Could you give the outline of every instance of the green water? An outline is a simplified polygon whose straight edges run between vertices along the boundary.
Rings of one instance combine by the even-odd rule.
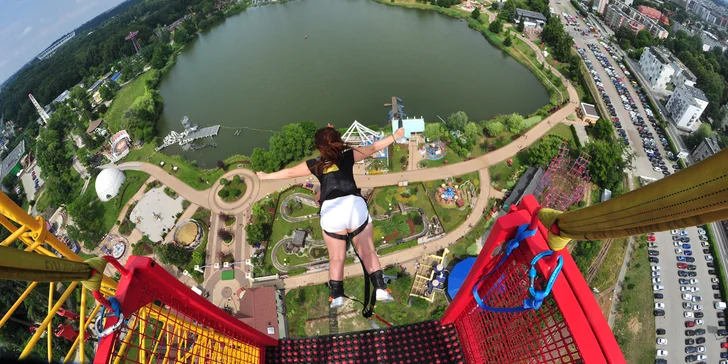
[[[388,109],[382,106],[395,95],[403,99],[407,116],[422,116],[431,123],[460,110],[465,111],[473,121],[485,120],[497,114],[516,112],[528,114],[548,103],[548,93],[529,70],[507,55],[489,44],[479,33],[468,28],[466,22],[432,12],[393,7],[366,0],[301,0],[292,2],[251,8],[202,34],[178,56],[177,63],[166,75],[159,89],[165,103],[158,134],[163,137],[171,130],[182,131],[180,120],[186,114],[194,124],[224,126],[215,140],[219,147],[185,152],[178,145],[166,148],[165,153],[180,153],[204,167],[213,167],[216,160],[235,154],[250,154],[255,147],[267,147],[271,133],[246,129],[236,137],[234,128],[243,126],[263,130],[279,130],[284,125],[304,120],[312,120],[321,125],[328,123],[344,128],[356,120],[366,125],[385,125],[388,121]]]

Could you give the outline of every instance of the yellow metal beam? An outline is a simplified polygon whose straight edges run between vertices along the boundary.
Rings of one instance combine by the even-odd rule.
[[[20,356],[20,359],[24,359],[28,357],[33,347],[36,345],[42,334],[46,329],[55,315],[57,310],[60,308],[63,303],[70,295],[78,284],[78,282],[72,282],[66,289],[59,299],[56,304],[51,307],[46,317],[29,341]]]
[[[133,335],[134,329],[137,324],[138,326],[138,321],[137,316],[133,316],[129,321],[129,330],[124,338],[117,354],[118,355],[115,360],[113,364],[120,364],[121,360],[126,354],[126,350]]]
[[[16,240],[24,233],[28,230],[26,226],[21,226],[21,227],[14,230],[10,229],[9,230],[9,231],[13,231],[12,234],[0,243],[0,246],[7,246],[9,245]]]
[[[0,279],[13,280],[53,282],[86,280],[91,277],[93,270],[88,264],[39,254],[7,247],[0,247]]]
[[[52,333],[53,335],[52,327],[49,323],[47,326],[47,353],[48,361],[52,363]],[[49,314],[52,310],[53,306],[53,299],[54,295],[55,283],[51,282],[49,286],[48,308]]]
[[[0,320],[0,327],[1,329],[20,305],[28,296],[36,286],[37,286],[38,282],[32,282],[21,295],[11,307]]]
[[[81,290],[81,304],[80,313],[79,336],[78,334],[80,352],[79,354],[80,364],[84,364],[85,360],[84,344],[84,340],[86,331],[85,327],[86,327],[85,323],[86,318],[85,316],[86,312],[86,308],[87,290],[82,285]]]
[[[69,351],[64,359],[63,363],[65,364],[71,361],[77,347],[79,343],[80,336],[77,337]],[[94,322],[93,318],[97,313],[101,306],[97,301],[95,306],[85,323],[85,328],[87,328]]]

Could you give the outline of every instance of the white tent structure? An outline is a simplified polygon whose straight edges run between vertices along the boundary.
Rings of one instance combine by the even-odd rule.
[[[102,202],[106,202],[117,196],[125,180],[125,176],[123,172],[115,168],[108,168],[102,170],[98,175],[96,179],[95,186],[96,191],[99,198]]]
[[[343,135],[342,140],[346,143],[355,147],[370,145],[374,143],[374,142],[383,138],[383,132],[376,132],[365,126],[355,120],[353,123]],[[372,157],[377,159],[388,158],[387,148],[375,153]]]

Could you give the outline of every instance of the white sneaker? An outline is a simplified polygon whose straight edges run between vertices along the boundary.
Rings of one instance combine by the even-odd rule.
[[[383,289],[377,289],[376,292],[376,296],[377,302],[386,303],[390,303],[394,301],[393,297],[391,295],[387,290]]]
[[[342,296],[343,297],[338,297],[332,300],[330,304],[330,308],[336,308],[340,307],[344,305],[344,297]]]

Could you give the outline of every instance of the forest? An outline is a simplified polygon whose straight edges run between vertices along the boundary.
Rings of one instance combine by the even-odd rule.
[[[135,53],[133,45],[124,39],[130,32],[139,31],[138,39],[142,47],[155,42],[155,29],[172,23],[188,14],[213,14],[215,3],[211,0],[130,0],[99,16],[76,29],[76,36],[57,51],[53,57],[40,61],[36,60],[9,80],[0,92],[0,113],[5,119],[14,121],[18,127],[24,128],[38,117],[27,95],[32,94],[43,105],[48,104],[66,89],[70,89],[80,82],[87,86],[91,85],[102,75],[108,72],[119,62],[124,62]],[[222,18],[222,14],[215,17]]]

